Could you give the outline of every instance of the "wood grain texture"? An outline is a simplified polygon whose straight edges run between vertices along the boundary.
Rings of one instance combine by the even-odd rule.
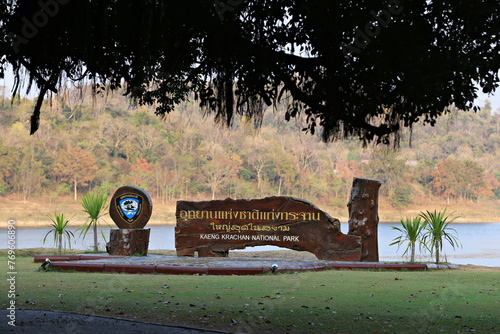
[[[348,234],[353,235],[360,236],[362,240],[362,248],[361,261],[368,262],[379,262],[378,245],[378,224],[379,220],[378,211],[378,194],[381,183],[376,180],[358,178],[354,178],[350,199],[348,203],[349,213],[349,222],[348,220],[349,229]]]
[[[106,246],[107,251],[110,255],[125,256],[141,255],[146,256],[148,252],[150,229],[110,229],[110,240]]]
[[[199,202],[189,201],[177,201],[176,217],[177,221],[175,232],[176,251],[178,256],[194,256],[196,251],[200,257],[208,257],[227,256],[229,250],[264,245],[273,245],[300,251],[307,251],[315,254],[318,259],[337,261],[359,261],[361,256],[361,237],[354,235],[346,235],[340,232],[340,221],[332,217],[307,201],[291,197],[268,197],[268,198],[248,200],[235,200],[231,199]]]

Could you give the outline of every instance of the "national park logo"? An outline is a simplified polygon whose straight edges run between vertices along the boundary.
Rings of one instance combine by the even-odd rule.
[[[116,198],[116,207],[119,208],[118,211],[123,220],[130,224],[134,223],[134,222],[140,215],[142,211],[143,203],[143,198],[136,194],[124,194]]]

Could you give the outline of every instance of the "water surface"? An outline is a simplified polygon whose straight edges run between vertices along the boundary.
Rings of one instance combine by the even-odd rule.
[[[500,267],[500,223],[491,223],[471,224],[466,223],[449,225],[457,231],[458,238],[463,247],[454,250],[449,244],[445,244],[441,256],[442,260],[458,264],[469,264]],[[404,248],[398,250],[397,246],[388,246],[400,233],[390,227],[395,225],[380,223],[378,233],[379,255],[381,261],[394,261],[409,260],[403,256]],[[17,228],[16,233],[16,248],[54,247],[53,238],[50,234],[44,246],[42,239],[50,228]],[[155,226],[146,226],[151,229],[150,245],[148,249],[175,250],[175,244],[174,225],[167,225]],[[72,248],[86,250],[93,249],[93,234],[90,230],[85,239],[79,236],[79,232],[75,232],[76,228],[72,228],[76,238],[75,242],[72,242]],[[276,250],[281,248],[274,246],[247,247],[244,251]],[[7,248],[7,230],[2,229],[2,244],[1,249]],[[429,261],[433,259],[427,252],[426,255],[416,257],[418,261]],[[100,249],[104,249],[105,242],[99,232],[98,239]],[[347,233],[348,227],[346,222],[342,226],[342,232]],[[105,227],[103,231],[106,237],[109,238],[109,228]]]

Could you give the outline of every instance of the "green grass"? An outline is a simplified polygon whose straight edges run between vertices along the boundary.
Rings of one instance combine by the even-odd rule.
[[[498,290],[500,279],[498,272],[434,271],[424,272],[364,271],[337,271],[333,270],[292,274],[269,274],[257,276],[221,276],[143,275],[71,272],[57,271],[37,271],[40,263],[34,263],[32,257],[17,255],[16,260],[16,271],[17,307],[25,309],[60,310],[91,314],[100,314],[147,321],[226,330],[234,332],[253,333],[410,333],[461,333],[473,329],[479,332],[500,332],[500,296]],[[8,303],[6,279],[0,283],[0,307],[6,308]],[[4,250],[0,258],[0,263],[8,263]]]

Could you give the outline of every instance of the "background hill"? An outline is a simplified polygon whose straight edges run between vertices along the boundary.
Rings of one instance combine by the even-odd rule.
[[[256,130],[252,121],[238,118],[230,129],[218,125],[192,102],[183,103],[164,120],[154,116],[153,108],[136,106],[118,93],[93,95],[87,87],[79,90],[68,91],[43,109],[40,130],[33,136],[29,136],[29,118],[34,102],[27,99],[11,101],[5,96],[0,96],[0,196],[6,205],[0,218],[19,218],[13,212],[16,203],[21,203],[18,215],[35,222],[49,212],[78,206],[79,197],[89,191],[112,194],[117,187],[128,184],[138,185],[150,194],[157,209],[157,221],[171,219],[176,200],[199,200],[231,198],[253,198],[278,195],[295,196],[312,202],[336,217],[347,217],[346,207],[353,176],[378,179],[382,182],[380,210],[381,221],[398,220],[400,216],[417,214],[420,210],[441,209],[448,206],[469,221],[500,221],[500,161],[499,157],[500,135],[500,115],[492,113],[488,102],[479,113],[466,113],[456,110],[439,119],[434,127],[418,125],[402,134],[400,149],[395,150],[371,144],[365,147],[355,138],[343,142],[323,143],[319,134],[313,136],[303,131],[301,122],[284,122],[282,115],[286,105],[279,105],[277,111],[268,111],[263,117],[261,127]],[[30,205],[38,206],[30,219],[24,209]]]

